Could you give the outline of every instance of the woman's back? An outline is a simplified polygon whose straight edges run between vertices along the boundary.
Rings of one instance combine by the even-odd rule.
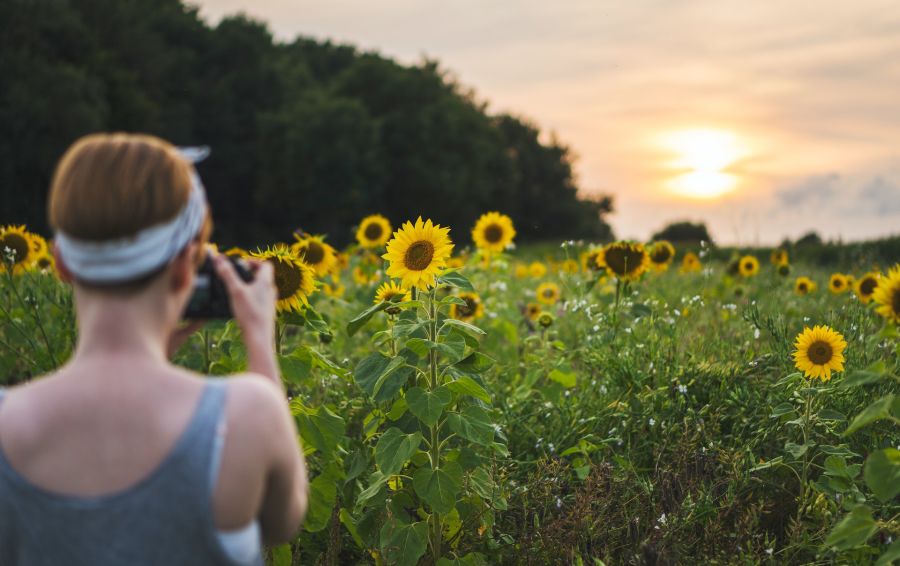
[[[220,467],[222,430],[225,423],[229,389],[247,388],[246,380],[202,380],[174,372],[169,376],[120,376],[115,388],[97,389],[108,376],[97,380],[68,378],[64,374],[17,389],[10,403],[0,393],[0,564],[236,564],[221,543],[221,530],[242,525],[259,528],[253,521],[264,486],[264,461],[254,460],[260,469],[254,487],[252,476],[226,463]],[[239,435],[231,435],[229,450],[236,462],[259,455],[247,454]],[[255,551],[248,563],[260,563],[258,538]],[[239,399],[232,401],[232,412],[241,411]],[[242,482],[240,492],[227,487]]]

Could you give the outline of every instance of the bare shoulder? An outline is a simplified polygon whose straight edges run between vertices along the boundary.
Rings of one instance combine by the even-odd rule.
[[[243,373],[227,378],[230,395],[234,397],[236,404],[241,405],[251,405],[258,410],[263,406],[273,408],[282,406],[287,402],[283,392],[267,378],[251,373]]]
[[[287,411],[287,401],[283,392],[266,378],[254,374],[246,373],[227,378],[228,388],[227,414],[229,425],[237,424],[248,432],[255,432],[264,433],[270,430],[282,419]]]

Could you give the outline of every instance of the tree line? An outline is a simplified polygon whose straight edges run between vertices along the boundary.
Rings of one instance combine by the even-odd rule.
[[[366,215],[381,212],[395,223],[422,215],[453,228],[454,239],[468,241],[468,229],[482,212],[496,209],[513,217],[521,240],[570,238],[609,239],[612,232],[603,217],[613,208],[610,197],[580,198],[569,148],[557,141],[541,142],[539,128],[518,116],[489,113],[485,104],[451,78],[434,60],[407,67],[376,53],[300,37],[289,43],[276,42],[265,24],[238,14],[211,26],[199,17],[196,8],[171,0],[0,0],[0,223],[24,223],[44,232],[46,195],[53,166],[67,146],[80,136],[95,131],[137,131],[153,133],[180,145],[203,144],[212,147],[212,156],[199,166],[216,219],[216,239],[225,244],[257,245],[288,238],[295,229],[329,234],[331,243],[344,244],[351,238],[350,228]]]

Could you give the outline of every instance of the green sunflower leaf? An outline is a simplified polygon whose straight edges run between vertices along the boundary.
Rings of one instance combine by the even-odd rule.
[[[409,410],[421,421],[427,426],[432,426],[437,423],[444,409],[452,400],[452,393],[444,386],[436,388],[433,392],[429,392],[419,387],[415,387],[407,391],[406,398]]]
[[[455,507],[457,493],[461,490],[463,472],[461,466],[455,462],[445,462],[441,468],[434,469],[429,466],[418,469],[413,477],[413,487],[415,491],[435,512],[444,514],[449,512]]]
[[[383,301],[370,307],[348,322],[346,328],[348,335],[353,336],[358,331],[377,313],[387,308],[391,303]]]
[[[393,521],[386,521],[380,532],[380,545],[385,563],[400,566],[415,566],[427,548],[427,523],[423,521],[410,524],[404,524]]]
[[[461,289],[462,290],[474,292],[474,288],[469,279],[464,276],[457,271],[450,271],[443,273],[440,277],[436,278],[438,282],[444,284]]]
[[[865,464],[864,471],[864,476],[866,483],[878,499],[883,502],[891,501],[900,491],[900,450],[893,448],[887,448],[870,454]]]

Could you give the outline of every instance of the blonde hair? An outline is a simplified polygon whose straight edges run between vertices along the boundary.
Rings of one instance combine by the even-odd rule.
[[[48,217],[51,228],[75,239],[90,241],[116,240],[133,236],[142,230],[173,219],[187,203],[191,189],[191,166],[172,144],[152,135],[121,133],[87,135],[76,141],[60,159],[52,180],[48,202]],[[207,241],[211,229],[211,220],[208,216],[199,236],[201,244]],[[150,281],[158,272],[142,278],[141,282]]]

